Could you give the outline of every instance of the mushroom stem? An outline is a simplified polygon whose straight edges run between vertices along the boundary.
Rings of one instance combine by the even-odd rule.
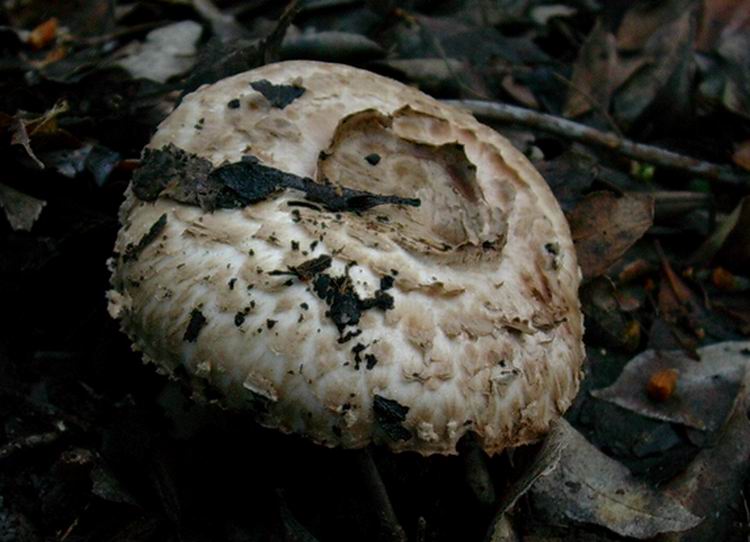
[[[394,511],[384,483],[373,458],[369,446],[361,450],[356,451],[355,455],[357,464],[368,492],[373,500],[374,507],[377,513],[382,539],[394,542],[407,542],[407,537]]]
[[[480,504],[484,507],[490,507],[496,502],[496,494],[494,486],[487,462],[487,457],[472,432],[465,438],[466,444],[466,449],[462,451],[461,455],[464,466],[466,480],[472,492]]]

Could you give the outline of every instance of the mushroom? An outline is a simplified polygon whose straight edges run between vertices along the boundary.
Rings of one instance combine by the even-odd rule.
[[[373,442],[397,451],[454,455],[458,440],[470,431],[487,454],[539,440],[569,405],[577,392],[583,355],[581,314],[577,293],[580,275],[567,223],[547,184],[526,158],[503,137],[468,114],[398,82],[346,65],[292,61],[268,65],[221,80],[188,95],[158,128],[126,193],[112,267],[109,308],[144,359],[168,374],[187,379],[198,394],[232,409],[251,409],[261,425],[303,435],[322,445],[361,448]]]

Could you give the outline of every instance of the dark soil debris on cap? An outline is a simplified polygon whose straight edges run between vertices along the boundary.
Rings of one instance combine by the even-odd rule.
[[[376,394],[373,398],[373,411],[376,422],[381,429],[393,440],[408,440],[412,438],[412,433],[402,425],[410,408],[395,401]]]
[[[148,231],[139,241],[136,245],[129,244],[126,248],[123,258],[125,262],[136,260],[141,252],[159,236],[166,226],[167,222],[167,216],[166,213],[161,215],[157,221],[152,225]]]
[[[195,342],[200,332],[208,321],[199,309],[195,308],[191,313],[190,319],[182,340],[188,342]]]
[[[274,108],[283,109],[305,93],[305,88],[300,86],[290,85],[275,85],[265,79],[251,82],[250,86],[265,97]]]
[[[370,165],[374,166],[378,164],[379,163],[381,159],[380,155],[376,153],[373,153],[366,156],[365,159]]]

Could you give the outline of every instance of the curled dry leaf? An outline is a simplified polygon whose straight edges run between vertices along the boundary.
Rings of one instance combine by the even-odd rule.
[[[735,404],[750,360],[750,341],[719,343],[698,349],[699,361],[694,360],[681,351],[664,351],[648,350],[638,355],[629,362],[616,382],[611,386],[591,392],[594,397],[610,402],[644,416],[684,425],[711,433],[723,427]],[[652,375],[675,370],[679,372],[679,385],[671,396],[660,402],[652,401],[647,393]]]
[[[23,193],[5,185],[0,183],[0,206],[3,210],[8,221],[14,231],[30,231],[33,225],[39,217],[46,202]]]
[[[590,523],[604,527],[622,536],[646,540],[661,533],[684,531],[700,524],[701,518],[693,514],[667,493],[658,491],[633,477],[625,466],[606,456],[563,419],[561,423],[567,434],[567,445],[562,451],[557,467],[549,474],[539,479],[531,489],[532,504],[537,514],[550,523],[556,524],[574,522]]]
[[[602,191],[589,194],[569,213],[568,218],[570,225],[584,279],[588,279],[604,274],[610,266],[618,260],[649,228],[653,222],[654,210],[653,200],[649,195],[634,193],[627,193],[622,196],[618,196],[611,192]]]

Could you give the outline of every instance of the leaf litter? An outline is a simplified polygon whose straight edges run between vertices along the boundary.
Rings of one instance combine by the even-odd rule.
[[[0,462],[0,531],[11,528],[21,540],[242,540],[251,533],[265,539],[366,540],[484,540],[608,539],[656,535],[661,540],[745,540],[750,520],[744,511],[750,440],[741,343],[750,335],[747,144],[750,103],[747,0],[670,0],[665,2],[519,1],[380,2],[341,0],[291,3],[222,1],[53,3],[33,0],[7,3],[0,30],[0,130],[3,177],[0,181],[0,305],[6,310],[0,348],[0,449],[15,451]],[[566,424],[553,430],[545,443],[473,461],[372,453],[383,478],[380,491],[361,481],[348,451],[322,449],[270,431],[197,402],[138,363],[104,312],[106,268],[124,189],[149,163],[140,153],[156,127],[187,91],[283,57],[334,60],[384,73],[444,99],[478,99],[519,107],[522,114],[484,119],[504,133],[539,167],[568,215],[586,282],[580,292],[587,323],[585,380]],[[364,204],[385,203],[376,192],[332,199],[324,186],[238,162],[213,175],[216,199],[200,202],[189,191],[219,169],[188,161],[195,169],[170,196],[213,207],[250,201],[243,178],[266,174],[265,197],[300,189],[311,205],[355,212]],[[404,438],[401,407],[383,396],[377,410],[382,429]],[[304,264],[284,271],[305,282],[326,274],[328,259],[311,256]],[[261,94],[280,107],[301,91],[259,84]],[[134,259],[154,241],[163,225],[158,221],[127,254]],[[349,303],[356,311],[335,316],[342,325],[374,301],[365,299]],[[474,480],[488,480],[496,490],[481,498],[471,486]],[[186,339],[191,341],[204,327],[199,306]],[[378,516],[383,500],[385,486],[393,513]],[[223,490],[244,495],[242,507],[232,502]],[[558,121],[551,131],[533,113]],[[345,280],[333,294],[347,295]]]

